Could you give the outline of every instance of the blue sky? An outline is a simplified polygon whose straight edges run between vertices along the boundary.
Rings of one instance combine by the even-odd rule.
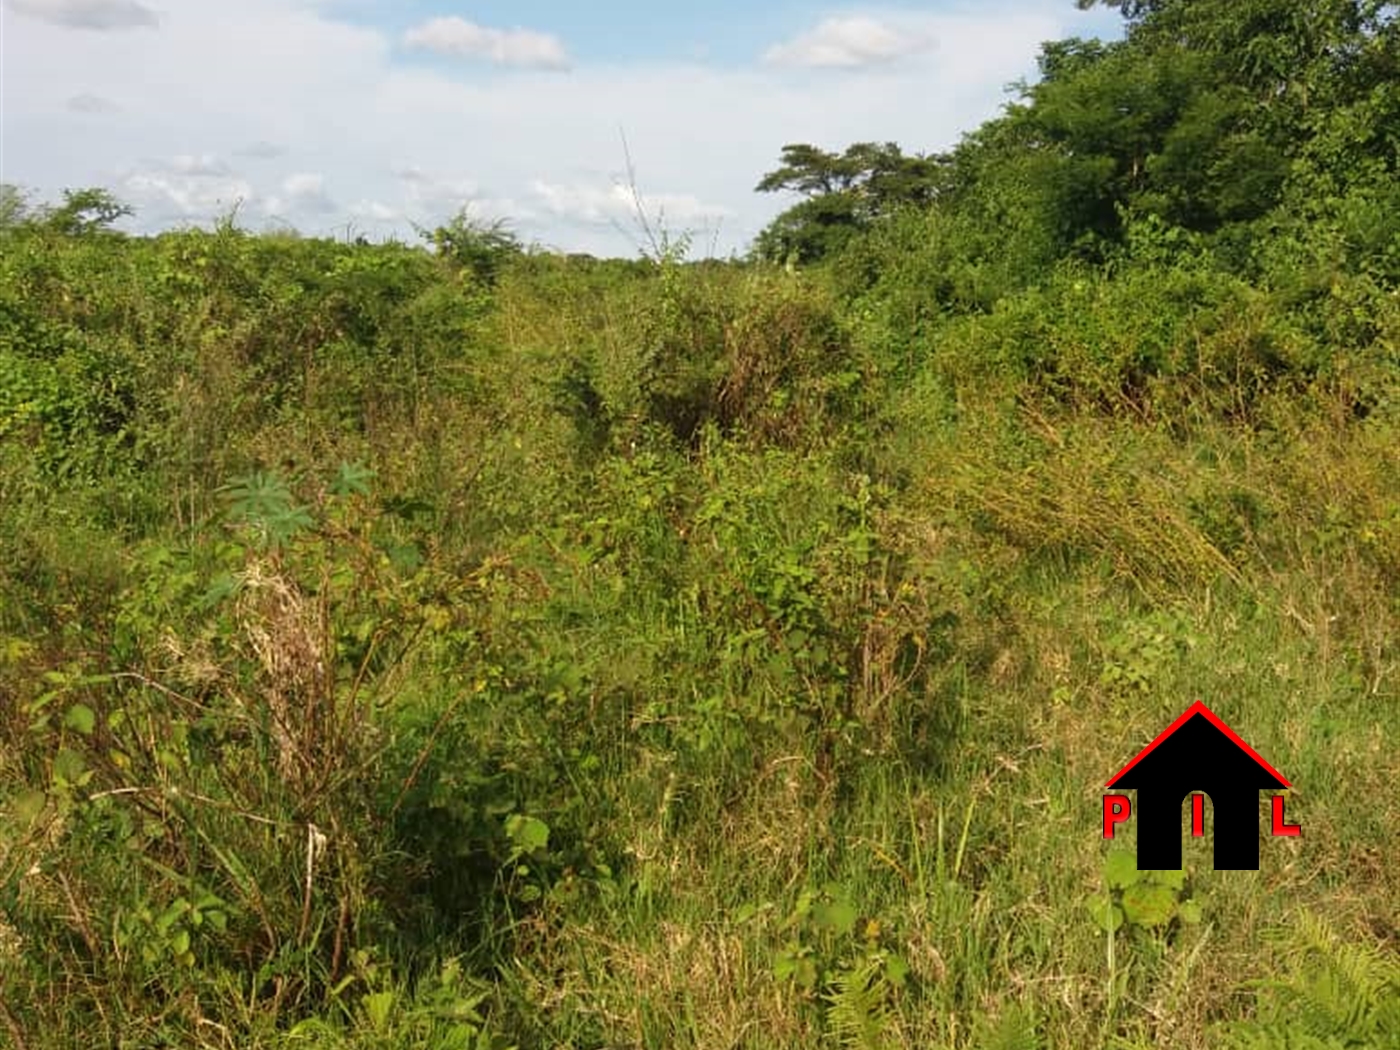
[[[691,231],[701,254],[737,251],[791,199],[752,192],[785,143],[802,141],[837,150],[857,140],[895,140],[910,151],[944,149],[1001,108],[1008,82],[1033,75],[1040,42],[1070,35],[1118,36],[1118,17],[1111,11],[1078,12],[1072,0],[995,0],[902,4],[745,3],[732,0],[673,7],[627,2],[584,4],[542,0],[239,0],[0,0],[0,178],[52,199],[65,186],[104,185],[138,208],[137,229],[209,222],[236,206],[241,223],[256,228],[290,225],[307,233],[413,237],[413,226],[441,222],[461,208],[480,218],[508,218],[525,238],[566,250],[625,255],[637,252],[636,203],[625,186],[624,133],[647,215],[675,233]]]
[[[485,26],[539,28],[564,39],[578,62],[646,62],[693,59],[700,56],[712,61],[734,65],[753,61],[772,40],[805,27],[819,7],[793,0],[760,4],[721,0],[712,3],[669,6],[632,0],[600,4],[563,3],[558,0],[501,0],[467,5],[428,0],[405,0],[392,9],[361,2],[353,18],[398,33],[436,17],[459,16]]]

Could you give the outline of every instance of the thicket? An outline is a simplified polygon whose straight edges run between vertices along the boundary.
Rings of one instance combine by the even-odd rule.
[[[945,158],[918,158],[917,200],[861,207],[814,266],[684,261],[682,240],[635,262],[555,256],[463,219],[424,233],[432,248],[248,234],[231,223],[135,238],[111,230],[122,204],[96,189],[43,208],[9,192],[0,211],[0,1030],[16,1047],[317,1046],[1393,1047],[1400,1040],[1397,635],[1400,618],[1400,50],[1394,4],[1183,0],[1125,5],[1126,42],[1047,44],[1038,83]],[[1139,880],[1099,838],[1100,784],[1193,699],[1203,699],[1297,785],[1287,810],[1305,835],[1267,843],[1262,872],[1216,872],[1188,838],[1187,870],[1149,883],[1164,907],[1113,907]],[[843,209],[869,181],[855,170],[824,204],[781,220],[765,243],[824,244],[807,219]]]

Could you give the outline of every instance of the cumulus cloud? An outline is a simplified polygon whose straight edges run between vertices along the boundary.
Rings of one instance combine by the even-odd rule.
[[[398,181],[402,199],[399,205],[389,205],[380,200],[363,200],[357,206],[357,217],[383,221],[395,220],[430,225],[445,222],[463,211],[471,217],[489,221],[502,218],[514,221],[528,221],[536,218],[535,210],[515,198],[490,194],[477,180],[465,176],[436,174],[414,164],[400,163],[391,166],[391,172]]]
[[[121,107],[111,100],[93,93],[81,93],[69,97],[66,101],[65,106],[71,112],[87,115],[106,115],[121,112]]]
[[[262,196],[255,201],[256,206],[267,218],[292,225],[310,223],[318,229],[324,229],[328,218],[349,216],[359,218],[355,207],[343,208],[328,191],[326,176],[315,172],[295,172],[282,178],[275,192]]]
[[[404,221],[405,217],[401,210],[377,200],[361,200],[350,206],[349,211],[352,216],[358,219],[372,221],[380,223],[400,223]]]
[[[17,13],[67,28],[102,30],[117,30],[139,28],[153,28],[159,25],[158,15],[152,9],[134,0],[5,0],[6,6]]]
[[[255,198],[254,190],[249,182],[237,176],[183,175],[161,170],[146,170],[129,173],[121,182],[119,194],[132,202],[150,218],[166,221],[213,219]]]
[[[617,182],[607,188],[594,184],[561,184],[538,179],[531,181],[530,192],[548,213],[564,220],[589,225],[609,225],[638,220],[638,201],[630,187]],[[685,193],[641,194],[640,205],[649,222],[658,221],[688,223],[713,221],[731,216],[733,211],[722,205],[704,202],[694,195]]]
[[[570,63],[562,42],[554,35],[520,28],[505,30],[485,27],[455,16],[435,18],[406,31],[403,37],[404,45],[412,49],[430,51],[447,56],[482,59],[501,65],[549,69],[567,69]]]
[[[118,196],[134,205],[139,215],[159,223],[190,221],[197,222],[215,219],[240,206],[256,202],[258,197],[254,186],[215,154],[180,154],[165,158],[145,161],[121,174],[117,181]]]
[[[932,36],[913,26],[896,27],[870,17],[854,16],[826,18],[814,28],[785,43],[769,48],[763,58],[771,65],[817,68],[837,68],[852,69],[886,64],[930,50],[936,42]]]
[[[336,204],[326,191],[324,176],[318,173],[295,173],[284,179],[282,185],[282,191],[288,199],[292,208],[302,211],[320,214],[327,214],[336,211]]]
[[[483,190],[476,180],[467,177],[431,174],[419,167],[411,165],[396,165],[393,170],[405,196],[404,213],[435,221],[446,219],[481,198]]]

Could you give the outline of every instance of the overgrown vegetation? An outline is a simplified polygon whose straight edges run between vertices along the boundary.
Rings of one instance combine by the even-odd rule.
[[[837,212],[860,198],[865,160],[890,161],[927,197],[850,213],[835,244],[819,207],[781,220],[773,237],[821,244],[821,266],[683,262],[683,238],[634,263],[558,257],[525,249],[506,228],[457,220],[424,235],[435,249],[250,235],[231,223],[137,239],[111,232],[122,204],[94,189],[42,208],[9,191],[0,203],[0,1030],[16,1048],[155,1047],[1393,1047],[1400,1036],[1400,759],[1400,211],[1396,7],[1357,0],[1128,3],[1125,43],[1051,43],[1021,101],[937,161],[853,146]],[[1304,835],[1267,841],[1260,872],[1213,871],[1207,840],[1189,839],[1183,872],[1142,874],[1099,837],[1102,782],[1194,699],[1203,699],[1296,784],[1287,808]]]

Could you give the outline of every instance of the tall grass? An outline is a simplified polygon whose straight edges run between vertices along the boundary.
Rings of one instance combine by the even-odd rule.
[[[629,265],[511,254],[494,265],[402,248],[250,237],[231,228],[142,240],[34,233],[5,240],[0,399],[0,980],[0,1028],[17,1047],[124,1046],[1073,1047],[1283,1045],[1296,1016],[1319,1041],[1394,1038],[1388,976],[1400,927],[1395,756],[1400,477],[1392,294],[1376,287],[1327,307],[1167,263],[1113,276],[1066,267],[1036,289],[896,331],[917,287],[891,282],[850,295],[821,275],[660,259]],[[1101,783],[1192,700],[1204,699],[1295,783],[1288,811],[1304,836],[1266,842],[1260,872],[1213,872],[1205,846],[1188,839],[1187,878],[1202,921],[1101,928],[1089,904],[1104,890]],[[1266,932],[1307,930],[1317,963],[1285,968]],[[1273,976],[1285,991],[1259,998],[1253,982]]]

